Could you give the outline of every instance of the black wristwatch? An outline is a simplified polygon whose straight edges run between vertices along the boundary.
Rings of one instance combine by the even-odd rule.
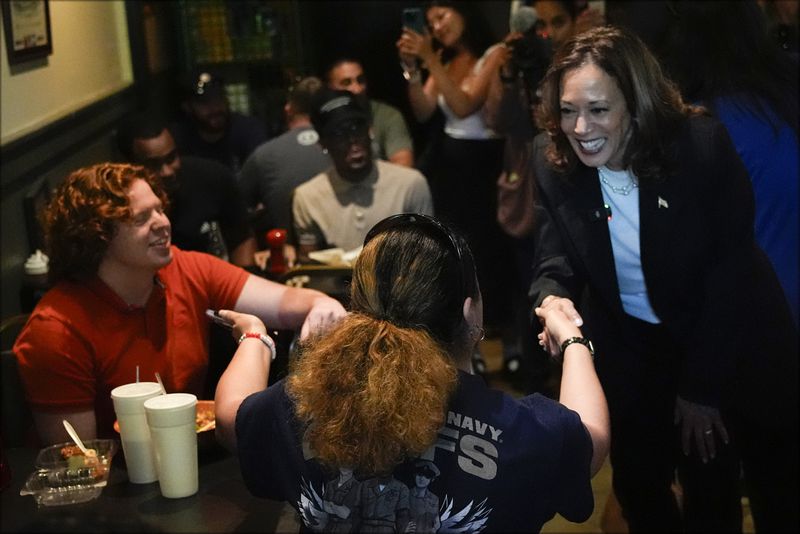
[[[594,350],[592,342],[588,339],[584,337],[571,337],[563,342],[561,346],[561,355],[563,360],[564,353],[568,346],[574,343],[579,343],[587,347],[593,359],[594,357]]]

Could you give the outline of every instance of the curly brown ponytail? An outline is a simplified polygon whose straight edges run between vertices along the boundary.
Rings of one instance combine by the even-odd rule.
[[[399,327],[389,322],[360,314],[350,314],[333,333],[318,338],[303,347],[287,381],[287,390],[296,402],[296,413],[299,419],[309,424],[306,436],[319,461],[330,466],[351,466],[361,472],[374,474],[388,472],[406,457],[420,455],[435,441],[437,432],[444,422],[445,408],[457,381],[456,370],[450,358],[426,331],[419,329]]]
[[[293,363],[286,387],[296,406],[296,416],[307,426],[306,439],[319,460],[331,468],[350,467],[366,475],[385,474],[406,458],[420,455],[435,442],[438,430],[444,423],[447,405],[457,383],[455,355],[461,356],[469,342],[462,309],[466,297],[480,298],[471,255],[465,242],[434,219],[412,214],[397,216],[374,236],[369,236],[354,268],[351,295],[352,312],[334,330],[309,340],[301,346],[301,354]]]

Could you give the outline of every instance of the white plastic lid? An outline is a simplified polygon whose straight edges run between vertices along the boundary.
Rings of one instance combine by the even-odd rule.
[[[148,399],[161,394],[161,389],[158,383],[154,382],[139,382],[122,385],[115,388],[111,391],[111,397],[113,401],[115,411],[117,415],[134,414],[144,414],[144,401]]]
[[[149,399],[144,402],[144,406],[147,420],[150,426],[161,427],[168,427],[189,424],[194,425],[196,420],[196,409],[197,399],[195,395],[186,393],[168,393],[170,394],[156,396]]]
[[[31,275],[46,274],[48,271],[49,258],[41,250],[37,249],[26,261],[24,265],[24,269],[25,273]]]

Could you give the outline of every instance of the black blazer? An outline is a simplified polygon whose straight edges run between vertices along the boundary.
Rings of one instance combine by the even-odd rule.
[[[679,394],[686,399],[720,408],[741,387],[770,387],[772,398],[759,407],[779,409],[783,403],[797,400],[797,336],[786,300],[771,266],[753,238],[754,202],[750,179],[723,125],[707,116],[688,119],[673,148],[674,174],[639,184],[641,264],[652,307],[681,350],[675,357]],[[642,357],[631,352],[615,270],[609,230],[597,170],[581,164],[568,174],[557,172],[546,163],[543,152],[548,140],[543,133],[534,142],[534,161],[538,190],[536,206],[536,251],[530,297],[536,306],[549,294],[572,298],[584,318],[585,332],[593,338],[597,352],[597,369],[610,403],[625,402],[625,390],[633,387],[631,370]]]

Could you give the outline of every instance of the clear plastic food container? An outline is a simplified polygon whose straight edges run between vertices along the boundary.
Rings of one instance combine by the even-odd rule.
[[[72,442],[67,442],[54,445],[41,449],[36,458],[35,463],[35,467],[39,469],[48,469],[65,468],[69,466],[69,460],[65,458],[62,449],[73,449],[77,446]],[[111,459],[118,449],[118,442],[114,439],[96,439],[92,440],[85,440],[84,445],[89,449],[94,449],[97,453],[99,464],[110,467]]]
[[[96,498],[107,484],[112,459],[118,448],[116,440],[106,439],[98,439],[85,442],[86,447],[97,450],[97,462],[86,463],[82,454],[76,455],[72,461],[65,458],[62,450],[67,453],[75,446],[71,443],[62,443],[45,448],[40,451],[35,462],[37,470],[28,477],[24,487],[20,490],[20,495],[33,495],[39,506],[55,506],[85,502]]]

